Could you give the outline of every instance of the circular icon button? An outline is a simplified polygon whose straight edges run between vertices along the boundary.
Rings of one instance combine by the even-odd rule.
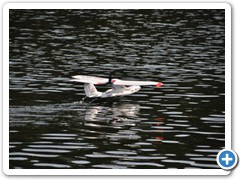
[[[233,168],[234,168],[237,163],[238,159],[237,155],[233,150],[229,150],[223,149],[225,150],[222,150],[218,153],[217,158],[217,162],[220,167],[225,170],[229,170]]]

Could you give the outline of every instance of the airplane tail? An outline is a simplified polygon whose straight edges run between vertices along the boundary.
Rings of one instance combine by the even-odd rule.
[[[86,96],[91,98],[94,97],[101,97],[101,95],[102,93],[98,91],[97,90],[95,86],[94,85],[94,84],[89,83],[85,83],[84,85],[84,89]]]

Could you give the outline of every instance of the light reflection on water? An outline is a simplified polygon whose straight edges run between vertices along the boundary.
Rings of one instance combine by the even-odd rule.
[[[218,10],[47,10],[10,10],[10,17],[10,155],[10,168],[218,168],[215,158],[217,154],[225,145],[225,100],[224,23],[224,10]],[[81,101],[84,96],[83,84],[68,81],[72,75],[80,74],[107,77],[114,69],[116,78],[158,81],[162,81],[165,85],[160,88],[144,87],[137,93],[124,98],[100,102],[86,103]],[[98,91],[104,91],[110,87],[98,86]]]

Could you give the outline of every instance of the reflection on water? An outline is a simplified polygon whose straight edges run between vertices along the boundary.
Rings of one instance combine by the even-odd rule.
[[[224,15],[224,10],[10,10],[10,98],[10,168],[144,168],[218,168],[215,158],[217,154],[225,145],[225,92]],[[112,70],[116,70],[115,78],[126,79],[161,81],[165,84],[161,88],[143,87],[138,93],[118,99],[88,103],[81,101],[84,96],[83,84],[69,81],[72,75],[80,74],[107,77]],[[110,87],[98,86],[99,91],[104,91]]]
[[[110,116],[110,120],[114,120],[114,122],[118,121],[122,121],[126,120],[127,117],[132,118],[137,117],[136,113],[137,114],[139,110],[139,105],[137,104],[122,104],[118,105],[119,104],[115,105],[111,106],[113,107],[106,106],[108,107],[100,106],[89,106],[86,108],[85,121],[97,121],[101,120],[101,119],[105,121],[106,120],[106,116]]]

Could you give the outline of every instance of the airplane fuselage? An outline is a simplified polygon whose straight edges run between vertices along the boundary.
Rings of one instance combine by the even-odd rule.
[[[92,98],[106,98],[113,97],[124,96],[132,94],[140,90],[142,88],[139,86],[128,86],[128,87],[121,85],[113,86],[113,88],[108,90],[104,92],[99,92],[93,84],[89,83],[85,83],[84,85],[84,89],[87,97]]]
[[[139,86],[131,86],[127,87],[123,86],[123,88],[119,88],[115,89],[113,88],[106,91],[101,94],[101,98],[115,97],[118,96],[124,96],[132,94],[140,90],[142,88]]]

